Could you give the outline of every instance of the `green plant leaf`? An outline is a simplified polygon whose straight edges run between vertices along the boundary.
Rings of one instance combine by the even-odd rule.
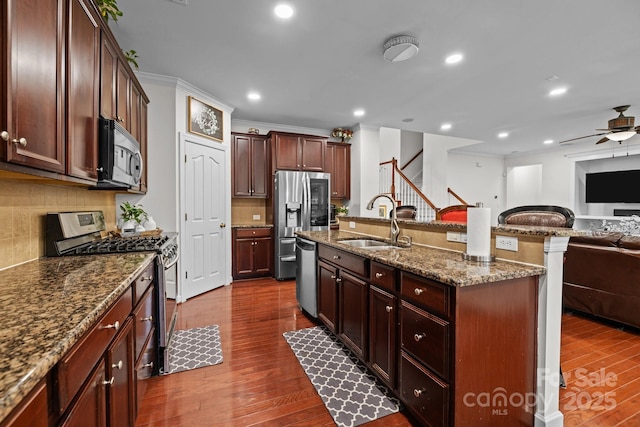
[[[140,69],[137,62],[138,57],[139,58],[136,51],[134,50],[131,50],[127,51],[123,51],[124,55],[128,62],[132,64],[135,68],[136,70]]]

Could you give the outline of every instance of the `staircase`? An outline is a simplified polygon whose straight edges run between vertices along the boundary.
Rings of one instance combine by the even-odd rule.
[[[379,176],[379,187],[380,193],[384,193],[391,194],[393,198],[397,201],[398,205],[411,205],[416,207],[416,220],[427,222],[435,219],[435,215],[437,208],[420,190],[415,184],[410,181],[398,167],[396,158],[392,158],[391,161],[380,163]]]
[[[397,164],[397,160],[393,157],[392,160],[380,163],[379,170],[379,192],[389,194],[397,201],[398,206],[405,205],[411,205],[417,207],[416,220],[426,222],[436,219],[436,213],[439,209],[424,195],[420,189],[422,185],[422,172],[419,173],[413,182],[401,171]],[[469,204],[448,187],[446,191],[463,205]]]

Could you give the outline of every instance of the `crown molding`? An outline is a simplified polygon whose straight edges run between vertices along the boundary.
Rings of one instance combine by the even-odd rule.
[[[332,130],[311,128],[302,127],[271,123],[262,122],[232,118],[231,124],[232,130],[245,132],[250,128],[255,128],[260,129],[263,134],[273,131],[289,132],[294,133],[327,137],[331,137]]]
[[[230,115],[235,109],[235,107],[204,91],[190,83],[176,77],[160,75],[146,72],[135,72],[136,76],[141,83],[145,83],[168,87],[175,89],[181,90],[204,101],[216,104],[216,107],[221,109]]]

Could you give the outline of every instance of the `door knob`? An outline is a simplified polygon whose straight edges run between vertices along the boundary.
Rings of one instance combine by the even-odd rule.
[[[27,146],[27,142],[26,138],[23,137],[18,139],[14,139],[11,141],[15,144],[19,143],[21,145],[24,147],[25,146]]]
[[[0,138],[5,141],[8,141],[9,139],[9,133],[7,131],[4,131],[0,132]]]

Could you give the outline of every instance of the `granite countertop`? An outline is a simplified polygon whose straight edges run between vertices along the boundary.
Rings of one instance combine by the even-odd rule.
[[[307,231],[296,233],[302,237],[355,254],[435,280],[453,286],[459,287],[539,275],[544,274],[547,270],[541,266],[501,260],[497,260],[488,264],[482,264],[463,260],[460,252],[415,244],[408,248],[397,248],[382,250],[375,250],[356,248],[340,242],[345,239],[368,238],[360,234],[352,233],[345,231]],[[377,240],[384,240],[378,237],[372,237]]]
[[[112,304],[155,257],[155,253],[141,252],[122,254],[43,258],[0,271],[0,303],[3,325],[0,332],[0,420],[4,419],[11,411]]]
[[[568,237],[584,235],[586,231],[577,230],[570,228],[548,227],[537,226],[515,225],[501,224],[491,227],[492,233],[504,233],[534,236],[547,236]],[[428,222],[422,222],[413,220],[397,218],[399,224],[411,225],[420,227],[431,228],[450,229],[455,230],[466,231],[468,223],[435,220]],[[368,222],[377,222],[386,224],[390,224],[390,219],[383,218],[355,217],[344,216],[340,218],[343,220],[353,219],[360,220],[364,220]]]

